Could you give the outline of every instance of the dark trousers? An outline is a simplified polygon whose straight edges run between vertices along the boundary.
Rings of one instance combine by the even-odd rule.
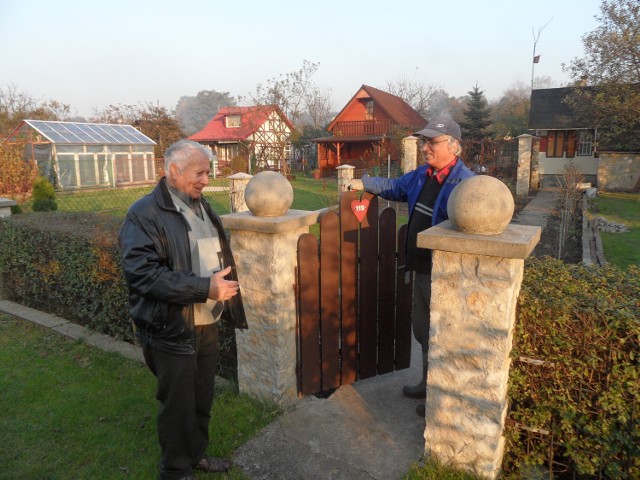
[[[147,366],[157,378],[157,386],[156,397],[159,402],[157,421],[158,436],[161,449],[160,480],[176,480],[192,473],[192,467],[205,457],[209,439],[208,431],[214,392],[215,373],[217,368],[219,349],[218,325],[196,326],[195,343],[195,355],[179,355],[169,353],[147,346],[142,349]]]
[[[412,327],[414,336],[422,348],[422,351],[425,356],[428,351],[429,343],[430,315],[431,281],[431,274],[416,273],[414,279],[412,303]]]

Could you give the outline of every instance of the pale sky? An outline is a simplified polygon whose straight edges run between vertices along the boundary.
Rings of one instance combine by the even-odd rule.
[[[173,110],[182,95],[194,96],[203,89],[246,96],[267,79],[301,69],[304,60],[321,64],[312,81],[323,90],[331,90],[333,109],[339,111],[363,83],[384,90],[387,84],[405,78],[428,85],[442,87],[450,96],[463,96],[477,84],[489,100],[496,100],[519,81],[529,87],[531,82],[534,35],[545,23],[535,50],[542,58],[535,66],[535,77],[548,76],[560,87],[569,80],[561,65],[584,55],[582,36],[596,28],[601,0],[448,0],[443,2],[391,0],[328,0],[309,2],[302,0],[127,0],[0,0],[0,88],[14,87],[40,100],[56,100],[70,105],[75,113],[86,117],[110,104],[157,103]]]

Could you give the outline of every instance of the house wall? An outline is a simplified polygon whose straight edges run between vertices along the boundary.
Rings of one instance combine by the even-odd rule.
[[[572,163],[578,167],[583,175],[587,176],[597,176],[600,159],[592,156],[577,156],[572,158],[560,157],[556,157],[548,158],[544,152],[539,152],[539,175],[561,175],[566,166]]]
[[[355,101],[350,103],[335,121],[335,122],[356,121],[362,121],[367,120],[366,115],[366,99],[361,101]],[[374,103],[373,114],[375,120],[390,120],[390,117],[384,113],[384,111]]]
[[[640,186],[640,153],[627,153],[601,152],[599,166],[597,174],[597,187],[604,190],[631,191],[636,191]]]
[[[579,130],[538,130],[537,133],[540,137],[538,160],[539,161],[538,170],[539,180],[542,185],[552,185],[557,182],[557,177],[563,174],[566,167],[571,164],[577,166],[581,173],[585,182],[596,184],[599,162],[593,151],[595,141],[591,149],[592,153],[589,155],[578,155],[578,140]],[[553,150],[549,134],[556,133],[563,135],[562,143],[555,143],[555,148],[562,152],[562,156],[547,156],[548,150]],[[596,135],[592,130],[588,130],[592,135]],[[568,151],[571,153],[567,156]]]
[[[336,148],[334,144],[319,144],[318,149],[318,167],[324,176],[329,176],[333,174],[335,169],[342,164],[348,164],[358,168],[364,168],[368,167],[367,160],[371,161],[371,152],[377,144],[377,142],[346,142],[341,146],[340,153],[340,161],[338,161]]]

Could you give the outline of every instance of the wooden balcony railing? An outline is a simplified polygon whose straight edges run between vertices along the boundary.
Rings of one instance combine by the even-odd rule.
[[[382,135],[388,133],[392,124],[390,120],[368,120],[364,121],[353,121],[337,122],[333,127],[332,132],[334,136],[355,136],[378,135]]]

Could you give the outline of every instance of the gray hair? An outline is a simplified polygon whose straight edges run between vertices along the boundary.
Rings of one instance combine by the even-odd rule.
[[[193,141],[185,139],[176,142],[169,146],[165,152],[164,161],[164,167],[165,175],[169,174],[171,164],[175,164],[180,168],[182,168],[189,158],[191,153],[198,151],[206,155],[210,162],[212,159],[212,153],[209,147]]]
[[[452,148],[455,150],[455,154],[457,157],[461,157],[462,153],[462,147],[460,142],[455,138],[447,135],[448,139],[448,147]]]

